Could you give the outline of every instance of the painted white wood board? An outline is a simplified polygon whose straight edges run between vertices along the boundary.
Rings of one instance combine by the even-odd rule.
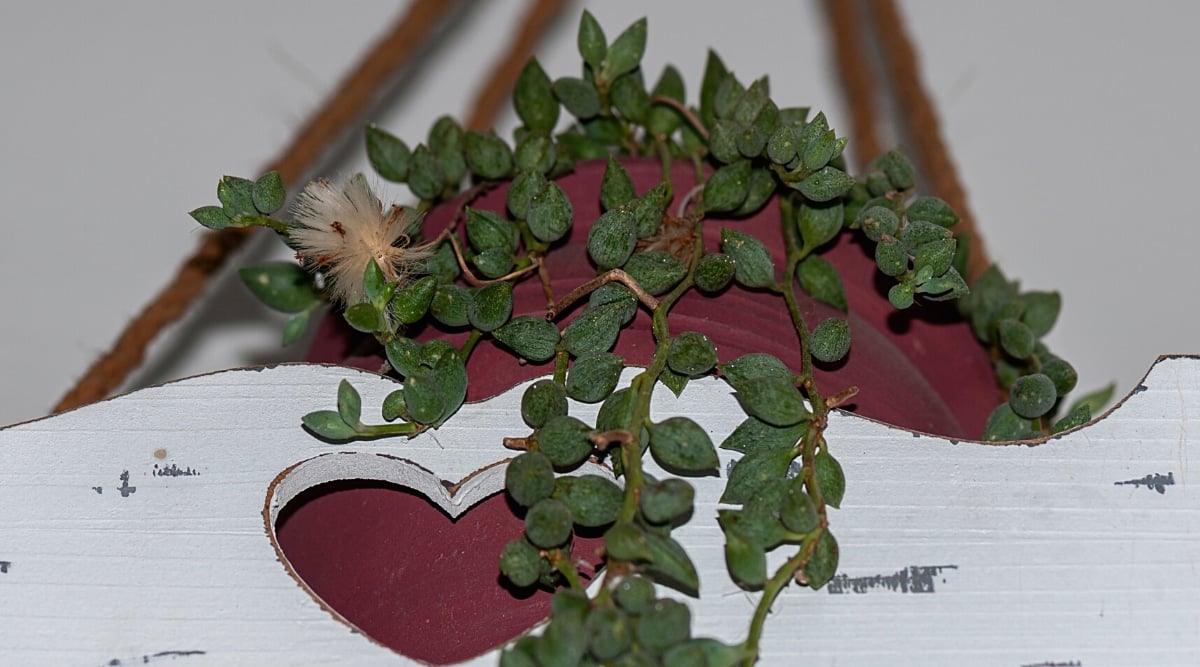
[[[289,497],[313,484],[344,477],[384,479],[419,489],[452,513],[502,487],[501,466],[473,478],[457,500],[448,499],[441,484],[396,456],[454,482],[509,455],[500,438],[527,432],[518,415],[520,388],[464,409],[442,428],[415,438],[329,446],[299,428],[302,414],[331,407],[337,382],[347,377],[364,395],[365,414],[375,413],[395,382],[372,374],[333,366],[286,365],[197,376],[0,431],[0,663],[49,665],[138,664],[172,660],[188,665],[406,664],[406,660],[362,636],[317,603],[280,563],[264,522]],[[845,502],[830,518],[842,552],[838,577],[823,591],[788,588],[768,622],[761,664],[864,665],[1196,665],[1200,660],[1200,494],[1190,482],[1189,458],[1200,454],[1192,425],[1200,418],[1200,357],[1162,358],[1137,390],[1100,421],[1041,444],[1001,446],[949,441],[842,414],[832,416],[827,436],[849,479]],[[737,590],[725,572],[716,505],[724,475],[698,479],[695,518],[677,532],[701,571],[701,599],[689,599],[697,635],[740,641],[756,595]],[[709,379],[692,383],[683,396],[691,414],[718,442],[744,418],[726,385]],[[684,404],[665,391],[655,395],[655,415],[678,414]],[[596,406],[574,406],[571,413],[590,419]],[[723,471],[737,456],[721,450]],[[495,664],[487,654],[472,664]]]

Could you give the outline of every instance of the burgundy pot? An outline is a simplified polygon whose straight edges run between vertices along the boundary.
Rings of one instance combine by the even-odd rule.
[[[472,657],[523,632],[547,615],[549,596],[544,592],[513,594],[498,577],[497,558],[503,544],[521,533],[522,525],[499,493],[452,523],[423,498],[386,485],[346,484],[339,488],[317,489],[291,504],[278,526],[279,543],[297,572],[318,595],[373,638],[411,657],[442,664]],[[818,367],[815,378],[827,395],[855,385],[860,391],[847,408],[858,414],[914,430],[957,438],[978,438],[998,395],[988,356],[949,304],[921,304],[898,313],[885,298],[889,281],[878,273],[869,249],[843,234],[823,255],[839,269],[845,285],[853,343],[848,357],[833,367]],[[692,290],[672,309],[671,332],[701,331],[715,343],[722,363],[749,352],[768,352],[797,369],[801,363],[796,335],[779,296],[734,286],[714,300]],[[545,260],[555,294],[560,296],[596,275],[586,251],[587,224],[600,215],[599,188],[606,162],[588,160],[557,182],[573,203],[577,226]],[[467,401],[489,398],[525,380],[552,372],[552,363],[523,364],[492,339],[480,341],[467,365],[470,382]],[[338,316],[325,318],[307,359],[377,370],[383,360],[378,351],[364,353],[364,337],[350,330]],[[705,250],[719,250],[721,226],[755,235],[771,248],[778,270],[785,265],[778,207],[773,201],[752,218],[722,220],[706,225]],[[614,351],[631,363],[646,365],[654,349],[649,315],[643,309],[622,333]],[[530,278],[514,289],[514,314],[544,314],[546,305],[540,282]],[[624,161],[639,194],[654,186],[661,177],[657,160]],[[424,227],[427,238],[439,232],[458,214],[458,202],[432,209]],[[803,296],[800,305],[810,326],[841,312]],[[672,175],[676,198],[669,210],[695,185],[693,168],[681,164]],[[470,206],[505,213],[507,185],[481,196]],[[468,333],[428,327],[410,334],[419,340],[441,338],[458,345]],[[592,554],[597,540],[576,541],[575,554]],[[497,433],[497,459],[505,457],[498,440],[509,433]],[[578,306],[562,319],[567,322],[581,310]]]

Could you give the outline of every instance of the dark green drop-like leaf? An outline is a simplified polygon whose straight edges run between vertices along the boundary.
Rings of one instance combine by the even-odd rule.
[[[505,488],[514,501],[523,507],[529,507],[541,500],[550,496],[555,487],[555,477],[553,467],[550,461],[544,454],[535,451],[522,453],[507,464],[505,471]]]
[[[248,179],[230,176],[224,176],[218,183],[217,195],[224,208],[225,213],[231,217],[235,217],[239,215],[254,215],[258,213],[253,201],[253,191],[254,183]]]
[[[784,427],[795,425],[810,418],[810,414],[799,390],[790,380],[776,377],[762,377],[742,384],[735,394],[745,412],[775,426]]]
[[[848,319],[834,317],[825,319],[814,328],[810,338],[810,352],[816,360],[827,363],[833,363],[841,360],[848,353],[851,342],[851,334]]]
[[[763,288],[775,285],[775,266],[770,252],[763,243],[753,236],[727,228],[721,228],[721,251],[733,258],[735,265],[735,279],[738,283],[750,288]]]
[[[337,395],[337,406],[338,412],[344,422],[350,425],[356,425],[360,423],[362,404],[360,395],[348,381],[344,379],[339,383]]]
[[[738,208],[746,199],[749,193],[751,166],[750,160],[740,160],[718,168],[709,178],[704,188],[703,201],[705,210],[709,212],[729,212]]]
[[[792,161],[797,155],[798,149],[798,142],[794,130],[786,124],[780,124],[769,138],[766,148],[768,158],[775,164],[785,165]]]
[[[592,528],[603,526],[612,523],[617,519],[623,499],[623,490],[613,482],[598,475],[581,475],[570,477],[560,477],[555,485],[554,496],[566,503],[572,514],[577,525]]]
[[[264,215],[268,215],[278,210],[283,206],[286,196],[286,189],[281,177],[277,171],[269,171],[254,182],[252,193],[252,198],[255,208]]]
[[[356,434],[354,427],[343,420],[339,412],[330,410],[323,410],[306,414],[302,418],[303,425],[320,437],[330,440],[338,441],[352,439]]]
[[[1073,412],[1077,409],[1086,406],[1093,415],[1100,413],[1107,404],[1111,401],[1116,389],[1116,383],[1110,383],[1110,384],[1098,390],[1091,392],[1080,397],[1073,402],[1068,410],[1068,413]]]
[[[1026,308],[1020,319],[1040,338],[1045,336],[1050,332],[1058,317],[1061,307],[1061,295],[1057,292],[1044,292],[1034,291],[1022,294],[1021,299],[1025,302]]]
[[[742,159],[738,146],[739,128],[733,121],[721,119],[714,122],[711,126],[708,144],[710,154],[719,161],[726,164],[734,163]]]
[[[1074,389],[1078,380],[1077,372],[1071,364],[1058,357],[1053,357],[1044,361],[1041,368],[1041,372],[1051,379],[1060,398],[1064,396]]]
[[[644,122],[650,108],[649,95],[645,88],[640,69],[617,78],[612,84],[609,95],[612,105],[623,118],[630,122],[640,124]],[[618,122],[613,129],[612,136],[605,136],[606,141],[610,146],[615,143],[621,141],[621,126]],[[616,124],[616,118],[599,118],[595,120],[598,126],[601,121],[611,121]],[[599,126],[607,135],[609,127]]]
[[[533,545],[543,549],[551,549],[564,544],[570,539],[574,522],[571,512],[565,503],[551,498],[544,498],[533,505],[526,514],[525,521],[525,535]]]
[[[767,450],[793,450],[808,426],[803,422],[789,427],[776,427],[754,417],[748,417],[721,443],[720,448],[748,454],[753,452]]]
[[[766,556],[764,550],[743,534],[735,527],[730,527],[724,531],[725,539],[725,559],[728,570],[735,583],[740,587],[749,590],[756,590],[761,588],[766,578]]]
[[[570,230],[573,219],[573,208],[567,196],[556,183],[546,183],[544,188],[530,197],[525,216],[530,231],[538,240],[548,243],[555,242]]]
[[[606,80],[612,81],[623,74],[630,72],[638,67],[645,50],[647,34],[647,20],[643,17],[631,25],[613,40],[612,44],[607,49],[603,71]]]
[[[658,599],[635,620],[635,635],[640,646],[653,653],[660,653],[672,646],[681,643],[690,637],[691,624],[690,613],[686,605],[669,599]]]
[[[566,381],[567,395],[576,400],[586,403],[596,403],[602,401],[615,389],[625,362],[620,356],[607,352],[592,352],[578,357],[569,370]]]
[[[792,449],[759,449],[745,455],[737,461],[731,471],[724,491],[719,502],[727,504],[743,504],[749,501],[751,497],[769,481],[783,479],[795,455]]]
[[[797,217],[797,222],[803,243],[807,248],[818,248],[836,237],[841,230],[844,222],[844,210],[841,201],[825,204],[804,203],[800,205]]]
[[[632,417],[634,395],[627,387],[615,391],[603,401],[596,418],[596,427],[599,432],[629,428]]]
[[[553,88],[554,94],[568,112],[580,119],[590,118],[598,114],[601,110],[601,103],[595,86],[589,81],[575,77],[562,77],[553,82]]]
[[[1027,419],[1039,418],[1049,412],[1054,405],[1057,398],[1057,393],[1052,380],[1041,372],[1017,378],[1011,385],[1009,395],[1009,405],[1016,414]]]
[[[366,147],[368,159],[374,170],[384,179],[395,182],[403,182],[407,181],[411,156],[411,152],[409,148],[403,141],[391,134],[373,125],[368,125],[365,132]]]
[[[765,168],[753,168],[750,173],[746,197],[742,204],[732,211],[732,215],[736,217],[743,217],[752,215],[762,209],[775,193],[777,184],[776,179],[772,172]]]
[[[282,332],[281,345],[285,347],[299,340],[307,330],[309,323],[312,318],[313,309],[305,309],[288,320]]]
[[[559,383],[549,378],[537,380],[522,393],[521,408],[522,419],[532,428],[540,428],[552,417],[566,415],[568,411],[568,405],[565,388]]]
[[[537,582],[540,572],[542,560],[538,550],[532,546],[524,539],[516,539],[507,543],[501,552],[499,568],[502,574],[517,587],[530,587]],[[530,662],[530,667],[536,667],[535,663]],[[502,658],[501,664],[506,664]]]
[[[508,144],[491,132],[485,133],[474,131],[467,131],[464,140],[464,155],[466,163],[470,170],[482,178],[488,180],[496,180],[505,178],[512,174],[513,166],[513,156]]]
[[[633,319],[636,314],[638,303],[636,295],[627,287],[620,283],[613,282],[601,286],[592,292],[589,298],[589,307],[597,307],[611,303],[617,303],[621,305],[621,326],[626,325]]]
[[[677,397],[681,396],[689,381],[689,377],[685,375],[674,372],[669,368],[665,368],[659,377],[659,382],[665,386]]]
[[[718,292],[726,287],[733,279],[735,272],[735,263],[732,257],[724,253],[708,253],[701,257],[696,266],[694,277],[695,284],[701,291],[710,293]]]
[[[808,176],[792,186],[813,202],[825,202],[830,201],[845,194],[854,185],[854,179],[838,168],[830,166],[826,166]]]
[[[636,218],[633,212],[624,206],[620,208],[611,208],[597,219],[589,231],[587,243],[588,254],[596,265],[602,271],[620,267],[632,256],[637,241],[636,230]]]
[[[1002,319],[997,324],[997,331],[1002,346],[1006,353],[1016,359],[1023,360],[1032,356],[1037,339],[1035,335],[1027,325],[1015,319]]]
[[[803,476],[798,476],[789,482],[787,495],[779,508],[779,516],[781,524],[788,530],[795,533],[806,533],[818,528],[820,521],[820,516],[815,504],[804,488]]]
[[[918,220],[928,222],[949,228],[958,222],[959,218],[947,202],[937,197],[931,196],[922,196],[915,199],[907,205],[906,214],[910,220]]]
[[[705,68],[700,91],[700,113],[701,121],[708,127],[712,127],[717,115],[715,109],[715,99],[719,85],[728,75],[728,71],[719,56],[710,49],[707,53]]]
[[[468,318],[472,327],[484,332],[493,331],[508,321],[513,309],[512,283],[506,282],[494,282],[477,289],[473,295],[468,306]]]
[[[606,210],[614,209],[627,203],[637,197],[631,177],[625,169],[614,157],[610,156],[601,182],[600,197],[602,207]]]
[[[1091,420],[1091,411],[1087,405],[1081,405],[1068,412],[1065,416],[1055,422],[1052,427],[1052,433],[1056,434],[1067,430],[1081,426],[1087,423]]]
[[[623,303],[613,302],[597,306],[590,306],[571,321],[564,330],[562,335],[563,345],[571,355],[576,357],[595,352],[607,352],[616,341],[622,322]]]
[[[407,181],[410,189],[415,196],[423,200],[430,201],[436,200],[443,190],[445,183],[445,175],[436,157],[426,145],[420,144],[412,153]]]
[[[956,240],[952,238],[943,238],[925,243],[917,247],[913,264],[914,271],[919,272],[928,266],[932,276],[939,276],[945,273],[951,268],[956,248]]]
[[[687,267],[681,260],[668,252],[660,251],[647,251],[633,254],[623,267],[626,272],[636,280],[643,290],[652,295],[660,295],[668,291],[687,275]]]
[[[810,587],[814,590],[818,590],[825,586],[832,579],[836,573],[839,560],[839,549],[838,544],[831,531],[827,528],[819,537],[812,556],[804,569]]]
[[[775,356],[765,353],[748,353],[729,362],[718,365],[718,369],[735,391],[740,391],[745,384],[763,378],[776,378],[791,382],[793,374],[784,363]]]
[[[814,298],[844,312],[848,310],[845,289],[838,271],[829,261],[818,255],[810,255],[797,265],[796,277],[804,291]]]
[[[296,313],[306,310],[321,300],[313,283],[312,276],[294,262],[274,262],[262,265],[241,268],[238,273],[243,282],[257,298],[270,308],[287,313]]]
[[[454,327],[466,326],[470,324],[469,311],[471,307],[472,295],[470,290],[459,285],[451,284],[439,284],[436,289],[430,304],[429,313],[438,321],[447,326]]]
[[[536,363],[546,362],[554,356],[559,337],[559,331],[555,325],[538,316],[526,315],[516,317],[492,332],[493,337],[521,357]]]
[[[537,60],[533,57],[526,65],[518,77],[514,88],[513,99],[515,110],[525,127],[531,130],[549,132],[553,130],[557,122],[559,113],[559,103],[554,94],[551,81]]]
[[[672,417],[650,426],[650,450],[655,459],[667,469],[684,473],[703,473],[715,470],[719,463],[715,448],[707,432],[694,421],[686,417]]]
[[[232,221],[230,216],[222,206],[203,206],[190,211],[189,215],[200,224],[207,228],[217,230],[229,227]]]
[[[654,235],[662,224],[663,218],[672,196],[672,185],[668,182],[660,182],[660,183],[632,202],[632,209],[636,217],[636,225],[638,238],[647,238]]]
[[[402,376],[407,376],[414,373],[419,372],[421,364],[422,344],[407,337],[397,336],[388,342],[384,347],[389,365]]]
[[[696,596],[699,592],[699,577],[691,558],[680,544],[672,538],[649,532],[644,534],[646,550],[648,554],[645,560],[645,570],[656,582],[669,586],[689,595]]]
[[[466,228],[468,241],[471,247],[477,251],[498,248],[513,250],[517,247],[518,237],[517,231],[512,223],[493,211],[471,208],[467,207],[466,212]]]
[[[646,125],[648,131],[655,136],[668,136],[676,130],[683,121],[680,112],[672,107],[662,103],[651,106],[647,116]],[[677,69],[667,64],[651,93],[653,97],[673,99],[682,104],[685,100],[685,89],[682,77]]]
[[[823,448],[814,456],[814,471],[817,484],[825,503],[835,508],[839,507],[844,496],[846,485],[845,475],[839,462]]]
[[[982,440],[992,442],[1001,442],[1041,437],[1040,434],[1033,430],[1030,420],[1019,416],[1012,409],[1010,404],[1006,402],[994,409],[986,422]]]
[[[639,508],[644,518],[651,524],[663,524],[686,517],[693,509],[695,491],[691,484],[679,478],[669,478],[644,487],[639,500]]]
[[[892,277],[899,277],[909,270],[909,256],[907,246],[891,236],[884,236],[876,245],[874,253],[876,265],[883,274]]]
[[[507,208],[515,218],[523,220],[526,218],[530,204],[535,196],[546,188],[547,184],[545,177],[541,172],[533,171],[523,171],[516,176],[510,186],[506,199]]]
[[[383,319],[380,312],[370,303],[359,303],[351,306],[344,311],[343,316],[346,322],[356,330],[365,333],[374,333],[380,331],[383,326]]]
[[[589,438],[591,431],[587,424],[574,417],[564,415],[550,418],[537,433],[537,451],[544,453],[557,468],[568,468],[579,464],[593,451]]]
[[[647,533],[637,525],[632,523],[617,523],[607,531],[604,537],[605,549],[608,556],[619,560],[630,561],[637,561],[644,560],[650,556],[650,551],[646,543]]]
[[[514,163],[519,171],[532,171],[547,173],[554,167],[557,159],[557,147],[549,134],[545,132],[529,132],[524,134],[517,144],[514,151]]]
[[[889,151],[879,159],[879,165],[883,170],[894,187],[900,190],[906,190],[915,186],[916,180],[916,170],[906,155],[900,151],[894,149]]]
[[[377,262],[372,258],[368,262],[364,272],[363,290],[368,302],[378,311],[384,312],[394,293],[395,286],[388,282]]]
[[[684,376],[693,377],[701,375],[711,370],[716,364],[718,357],[716,347],[708,337],[698,332],[684,332],[673,338],[668,350],[667,364],[670,369]]]
[[[585,9],[582,14],[577,35],[577,48],[583,60],[591,67],[594,72],[599,72],[607,53],[607,46],[606,37],[600,25],[589,11]]]

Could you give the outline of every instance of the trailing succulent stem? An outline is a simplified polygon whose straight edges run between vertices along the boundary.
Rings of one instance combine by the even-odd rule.
[[[900,151],[886,152],[858,180],[845,173],[844,146],[821,113],[775,105],[766,77],[743,85],[711,51],[696,105],[688,105],[680,73],[668,66],[648,89],[642,64],[647,25],[639,20],[610,42],[594,18],[584,11],[577,37],[583,76],[553,79],[532,59],[517,80],[513,103],[521,123],[510,143],[491,132],[464,131],[451,117],[441,117],[416,148],[376,126],[366,128],[366,154],[380,178],[406,184],[419,202],[413,207],[383,205],[359,174],[340,186],[317,180],[303,189],[292,220],[271,217],[284,205],[284,186],[273,172],[255,181],[226,177],[217,188],[220,205],[197,208],[191,216],[207,227],[260,226],[273,230],[295,251],[298,261],[242,269],[242,280],[268,305],[294,315],[284,332],[285,344],[300,337],[317,306],[332,301],[352,328],[375,337],[403,385],[384,399],[380,424],[364,423],[360,396],[347,381],[338,388],[336,409],[310,413],[303,422],[312,433],[332,441],[418,434],[453,417],[467,396],[467,359],[489,337],[529,364],[546,364],[546,376],[527,385],[520,403],[527,432],[504,438],[505,446],[521,451],[506,467],[506,491],[524,515],[524,531],[502,549],[500,571],[513,586],[554,588],[553,615],[541,635],[519,638],[504,651],[501,665],[642,664],[730,665],[755,663],[773,602],[792,584],[820,589],[835,575],[839,556],[828,509],[840,507],[847,480],[824,435],[830,409],[858,391],[852,387],[818,387],[813,368],[839,363],[852,343],[848,316],[808,322],[801,307],[802,294],[848,313],[841,276],[822,255],[842,234],[855,234],[873,249],[877,269],[892,280],[887,299],[899,310],[924,301],[953,300],[992,353],[1001,384],[1011,395],[988,422],[988,439],[1033,437],[1081,424],[1105,397],[1088,395],[1056,422],[1052,416],[1074,384],[1074,370],[1040,342],[1058,314],[1058,294],[1020,291],[994,268],[969,292],[962,275],[967,250],[950,231],[959,218],[941,198],[916,195],[914,168]],[[725,560],[733,583],[760,596],[743,641],[732,644],[692,636],[689,608],[655,585],[698,596],[699,579],[691,558],[672,533],[694,514],[692,476],[721,474],[717,449],[704,426],[682,414],[655,421],[650,416],[657,385],[680,395],[692,379],[715,375],[729,384],[747,417],[718,446],[739,456],[729,469],[717,520],[725,535]],[[756,290],[778,298],[779,312],[795,329],[799,369],[765,353],[753,353],[719,363],[718,349],[702,331],[673,331],[672,308],[688,293],[719,299],[733,289]],[[596,276],[556,299],[546,260],[574,227],[583,236]],[[582,219],[556,180],[584,159],[606,159],[597,219]],[[618,386],[627,361],[612,351],[640,308],[649,313],[655,351],[627,388]],[[580,530],[602,532],[605,562],[601,578],[571,555],[573,536]],[[766,241],[738,229],[736,221],[772,204],[780,208],[780,237]],[[619,157],[654,156],[661,161],[662,182],[639,194]],[[423,229],[424,212],[459,195],[470,186],[448,228],[435,234]],[[514,287],[535,280],[547,300],[544,312],[514,313]],[[679,162],[692,167],[697,181],[674,212],[670,173]],[[409,335],[425,326],[470,332],[458,348],[438,339],[420,343]],[[508,182],[504,212],[474,207],[479,195]],[[576,472],[586,461],[607,462],[624,482]],[[600,405],[592,422],[571,414],[572,402]],[[782,547],[792,552],[770,573],[766,554]],[[718,224],[720,247],[706,247],[704,231]],[[647,465],[646,452],[667,475],[658,480]],[[768,248],[784,248],[782,272]]]

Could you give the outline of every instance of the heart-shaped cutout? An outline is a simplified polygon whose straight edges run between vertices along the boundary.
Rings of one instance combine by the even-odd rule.
[[[498,575],[498,557],[504,544],[522,534],[523,522],[503,492],[505,463],[501,462],[477,472],[449,488],[436,475],[407,460],[387,455],[364,453],[326,454],[296,465],[279,476],[268,494],[267,524],[284,562],[323,605],[376,641],[404,655],[430,664],[452,664],[478,656],[530,630],[549,615],[549,591],[513,589]],[[575,536],[573,554],[595,564],[600,538]],[[589,465],[584,473],[612,476],[605,468]]]

